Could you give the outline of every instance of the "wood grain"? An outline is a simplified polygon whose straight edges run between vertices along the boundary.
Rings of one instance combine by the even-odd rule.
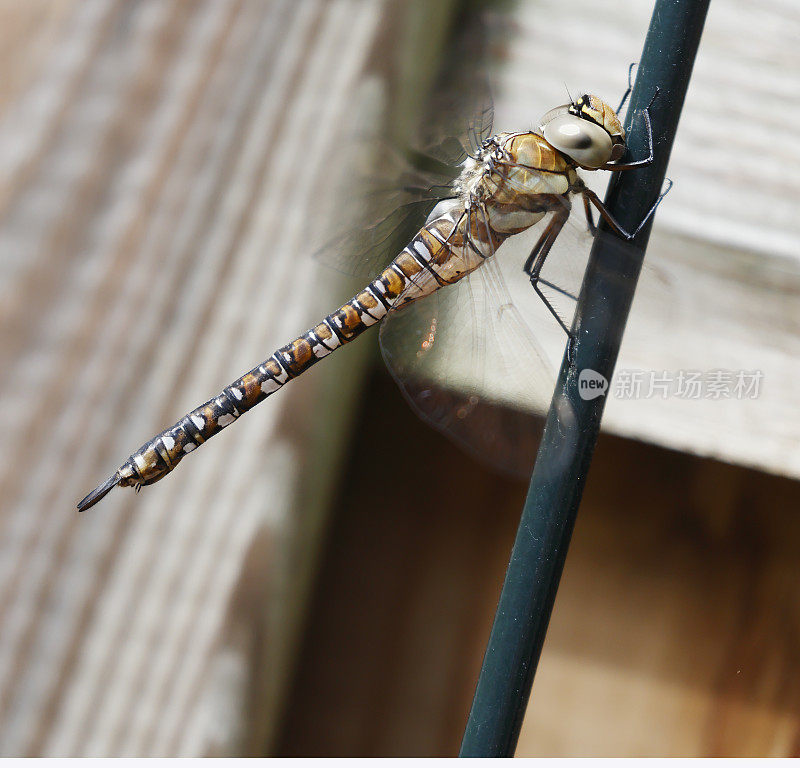
[[[517,756],[797,756],[800,745],[797,631],[800,619],[795,554],[800,543],[798,482],[603,434],[592,467],[517,750]],[[416,421],[388,378],[376,376],[370,383],[361,422],[366,426],[380,413],[398,425],[391,439],[361,446],[339,498],[276,754],[293,756],[454,756],[458,751],[525,492],[525,485],[497,477]],[[400,458],[396,466],[408,481],[401,495],[383,495],[380,457],[393,450]],[[361,504],[364,495],[384,498],[378,514]]]
[[[334,133],[319,131],[353,112],[353,86],[363,71],[377,30],[381,5],[356,2],[114,2],[4,4],[3,53],[14,76],[4,79],[0,119],[0,409],[5,417],[0,444],[0,624],[0,750],[6,755],[185,755],[238,752],[252,659],[242,652],[241,638],[263,630],[259,646],[275,646],[268,699],[275,707],[301,597],[275,577],[293,561],[267,557],[273,537],[291,542],[295,525],[311,535],[319,523],[332,469],[319,468],[312,498],[297,486],[313,445],[311,423],[332,430],[328,446],[333,456],[357,381],[357,354],[339,362],[352,372],[337,389],[335,417],[314,411],[313,402],[333,412],[314,373],[271,409],[267,407],[197,456],[173,483],[139,494],[117,492],[90,514],[77,517],[74,503],[143,440],[265,357],[348,295],[336,277],[316,281],[303,229],[329,170]],[[244,617],[228,608],[241,578],[265,583],[274,602],[266,613]],[[244,565],[254,547],[262,553],[256,571]]]

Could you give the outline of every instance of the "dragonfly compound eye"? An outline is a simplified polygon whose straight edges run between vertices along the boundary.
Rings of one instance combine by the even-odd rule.
[[[612,139],[608,132],[600,126],[587,120],[572,114],[559,114],[543,125],[543,134],[548,143],[580,165],[589,168],[598,168],[610,160],[612,153]]]

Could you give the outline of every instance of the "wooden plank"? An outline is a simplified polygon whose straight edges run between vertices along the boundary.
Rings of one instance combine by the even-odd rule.
[[[356,358],[344,352],[333,401],[322,394],[330,382],[313,373],[185,464],[170,481],[138,495],[120,490],[86,516],[76,516],[74,503],[145,439],[252,366],[339,303],[348,290],[329,275],[316,281],[304,230],[331,169],[334,134],[323,130],[359,108],[353,92],[378,31],[381,4],[345,1],[96,2],[52,4],[52,23],[34,25],[26,5],[5,6],[10,51],[21,53],[4,95],[0,139],[0,358],[2,533],[0,567],[0,741],[4,755],[192,755],[240,750],[252,659],[246,638],[260,625],[259,646],[275,647],[272,686],[264,698],[277,702],[300,600],[285,575],[298,529],[308,536],[319,524],[331,469],[319,467],[313,498],[300,494],[315,423],[341,430],[356,384]],[[228,609],[233,596],[247,591],[241,581],[262,583],[274,602],[253,617]],[[338,455],[337,439],[330,433],[329,452]]]
[[[798,711],[797,660],[793,628],[797,620],[797,587],[792,575],[793,551],[800,539],[796,510],[800,501],[798,482],[608,438],[601,446],[576,530],[519,744],[517,755],[670,756],[791,756],[797,753]]]

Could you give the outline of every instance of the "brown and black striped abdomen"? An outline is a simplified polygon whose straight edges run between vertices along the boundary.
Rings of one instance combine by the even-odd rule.
[[[141,446],[108,480],[85,497],[77,506],[81,510],[89,508],[116,486],[138,486],[152,484],[166,475],[187,455],[289,381],[340,346],[349,342],[383,318],[405,288],[408,276],[393,263],[379,277],[321,322],[290,343],[279,349],[268,359],[223,389],[217,396],[186,414],[176,423]]]

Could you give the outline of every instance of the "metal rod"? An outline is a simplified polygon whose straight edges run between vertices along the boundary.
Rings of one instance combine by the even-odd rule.
[[[588,368],[611,380],[651,227],[649,222],[634,239],[635,258],[599,238],[592,249],[572,328],[577,337],[574,367],[563,361],[506,576],[460,752],[462,757],[513,756],[545,635],[601,421],[605,397],[583,400],[578,393],[578,374]],[[656,160],[649,166],[620,173],[611,185],[605,204],[623,227],[633,232],[661,190],[673,141],[708,8],[708,0],[657,0],[639,64],[626,126],[631,157],[647,156],[644,121],[633,116],[648,105],[656,86],[661,90],[651,110]]]

